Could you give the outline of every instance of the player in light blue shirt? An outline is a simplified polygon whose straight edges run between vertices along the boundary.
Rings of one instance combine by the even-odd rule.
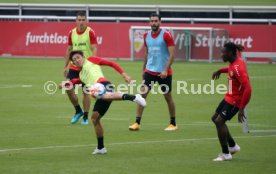
[[[162,29],[160,28],[161,20],[161,16],[157,14],[151,14],[150,19],[151,31],[145,33],[144,38],[144,44],[146,48],[146,52],[144,60],[143,73],[143,86],[141,90],[142,91],[142,95],[145,99],[156,81],[157,81],[164,95],[165,99],[167,103],[170,116],[170,122],[169,126],[164,130],[168,131],[172,131],[177,130],[177,127],[175,119],[175,105],[171,94],[172,84],[172,71],[171,66],[173,62],[174,58],[174,54],[175,46],[173,38],[171,34],[168,30]],[[140,123],[143,111],[144,111],[144,107],[138,106],[137,111],[136,119],[135,123],[128,127],[131,130],[140,130]]]

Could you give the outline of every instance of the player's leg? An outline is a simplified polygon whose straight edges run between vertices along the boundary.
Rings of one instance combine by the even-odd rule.
[[[91,153],[94,154],[103,154],[107,153],[107,151],[105,147],[104,146],[104,132],[103,127],[100,121],[101,116],[100,115],[97,111],[93,111],[91,118],[92,123],[93,123],[97,139],[97,144],[98,142],[97,148]]]
[[[143,107],[147,106],[146,105],[146,102],[144,98],[139,94],[134,95],[126,94],[118,92],[108,92],[102,96],[101,99],[109,101],[119,100],[117,101],[123,100],[127,100],[132,101]]]
[[[238,144],[236,144],[236,143],[231,135],[231,134],[226,124],[224,125],[227,127],[228,131],[227,140],[229,148],[228,148],[230,153],[233,154],[241,150],[240,149],[240,148]],[[212,120],[215,124],[215,121],[219,115],[218,111],[219,113],[220,109],[221,111],[223,106],[219,106],[217,110],[214,114],[211,119],[212,119]]]
[[[169,126],[166,128],[164,129],[167,131],[172,131],[177,130],[176,119],[175,108],[175,104],[173,100],[172,93],[171,95],[172,87],[172,76],[167,76],[167,77],[163,79],[159,77],[158,80],[159,86],[161,87],[161,91],[164,93],[164,97],[168,107],[169,112],[170,122]]]
[[[156,77],[150,74],[145,72],[143,76],[143,85],[141,87],[140,91],[143,98],[146,99],[152,87],[156,81],[157,79]],[[142,116],[144,109],[144,107],[140,105],[137,105],[136,114],[136,119],[134,123],[133,124],[129,126],[129,130],[135,131],[140,129],[140,124]]]
[[[91,97],[89,93],[86,93],[84,90],[83,93],[83,108],[84,112],[83,119],[81,123],[83,125],[88,125],[88,115],[91,101]]]
[[[97,98],[99,99],[99,98],[103,100],[109,101],[120,100],[127,100],[132,101],[144,107],[146,106],[146,102],[144,98],[139,94],[134,95],[126,94],[119,92],[114,92],[114,88],[112,84],[109,82],[102,82],[100,83],[103,88],[105,88],[106,93],[105,91],[102,95],[103,96],[96,96],[100,94],[97,94],[92,92],[92,95]],[[93,85],[92,86],[93,88]]]
[[[95,131],[97,139],[97,142],[98,144],[96,148],[92,153],[94,155],[99,154],[103,154],[107,153],[107,151],[104,145],[104,130],[100,120],[105,114],[109,108],[111,104],[111,101],[101,100],[103,99],[99,99],[95,102],[92,115],[91,120],[94,126]]]
[[[228,133],[228,139],[229,151],[232,155],[240,151],[240,146],[236,143],[231,134],[229,130]],[[237,107],[233,107],[230,111],[230,115],[233,117],[238,112],[239,108]]]
[[[172,131],[177,130],[176,120],[175,111],[175,104],[173,100],[173,98],[171,94],[171,92],[170,92],[166,94],[164,94],[164,96],[168,107],[170,119],[170,123],[168,127],[164,129],[167,131]]]
[[[71,89],[67,90],[66,91],[66,92],[70,101],[74,107],[75,109],[75,114],[71,121],[72,124],[75,124],[83,114],[83,112],[79,104],[78,98],[76,94],[75,93],[74,88]],[[71,69],[70,68],[67,76],[67,79],[72,80],[70,79],[77,78],[79,77],[79,72]]]
[[[226,121],[220,116],[222,115],[218,115],[216,119],[214,120],[215,126],[216,124],[217,133],[221,147],[223,155],[224,154],[228,157],[227,155],[229,154],[230,156],[228,148],[228,138],[229,132],[227,127],[225,123]],[[230,157],[229,158],[230,160]]]
[[[220,115],[221,112],[224,112],[226,103],[223,99],[218,106],[216,110],[216,113],[212,116],[212,120],[216,126],[217,133],[217,137],[218,136],[222,151],[222,154],[219,154],[217,158],[213,159],[213,161],[220,161],[231,160],[232,158],[231,154],[229,154],[228,145],[228,129],[226,126],[225,121]]]
[[[233,106],[228,103],[224,100],[219,104],[219,105],[216,111],[216,112],[212,118],[212,120],[215,124],[216,125],[217,133],[220,143],[222,151],[222,152],[223,153],[213,160],[216,161],[220,161],[231,160],[232,158],[231,154],[229,152],[228,144],[231,145],[236,144],[230,133],[226,124],[226,123],[227,120],[231,120],[233,116],[237,113],[236,107]]]

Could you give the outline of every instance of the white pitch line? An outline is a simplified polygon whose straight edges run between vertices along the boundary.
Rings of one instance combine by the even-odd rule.
[[[179,142],[194,141],[202,141],[211,140],[215,140],[219,139],[216,137],[212,137],[214,138],[197,138],[187,139],[169,140],[163,140],[149,141],[131,142],[125,142],[111,143],[106,146],[121,145],[125,145],[146,144],[165,143]],[[16,151],[33,150],[53,149],[64,148],[75,148],[86,147],[97,146],[94,144],[87,144],[85,145],[75,145],[57,146],[50,146],[40,147],[24,148],[6,149],[0,149],[0,153]],[[275,135],[257,136],[241,136],[233,137],[236,139],[241,139],[260,138],[272,138],[276,137],[276,133]]]
[[[32,85],[27,84],[23,84],[21,85],[0,85],[0,89],[4,89],[15,88],[30,88],[34,86]]]
[[[176,125],[183,126],[214,126],[214,124],[210,122],[195,122],[193,123],[179,123]],[[272,125],[256,124],[248,124],[249,126],[260,127],[275,128],[276,126]],[[229,126],[234,127],[238,127],[243,126],[239,123],[227,123]],[[155,126],[165,125],[166,124],[152,123],[144,123],[144,125],[148,125]]]
[[[130,119],[118,118],[103,118],[103,120],[107,120],[118,121],[128,121]]]
[[[252,123],[251,125],[250,123],[247,125],[251,126],[260,127],[276,127],[276,125],[261,124],[256,124]],[[194,124],[200,124],[198,125],[202,124],[203,126],[203,124],[207,125],[211,124],[212,125],[214,124],[211,122],[194,122]],[[227,124],[231,125],[232,126],[241,126],[241,124],[239,123],[228,122]]]

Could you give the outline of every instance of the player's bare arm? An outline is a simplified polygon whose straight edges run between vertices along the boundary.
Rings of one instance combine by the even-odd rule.
[[[130,76],[124,72],[120,75],[122,75],[126,83],[127,82],[129,85],[132,81],[132,80]]]
[[[146,67],[148,54],[148,48],[146,47],[144,55],[144,59],[143,70],[143,72]]]
[[[238,114],[238,120],[240,123],[244,122],[246,118],[244,113],[244,109],[239,109]]]
[[[247,80],[240,81],[242,86],[244,87],[244,92],[242,98],[242,102],[241,100],[242,105],[240,107],[238,114],[238,120],[240,123],[244,122],[246,118],[244,113],[244,109],[245,107],[248,103],[251,97],[252,90],[251,87],[249,80],[245,79]]]
[[[212,74],[212,79],[214,80],[219,79],[219,78],[222,72],[223,73],[227,73],[228,71],[228,67],[224,67],[226,68],[222,68],[216,71]]]
[[[148,48],[146,47],[145,46],[146,50],[145,48],[144,58],[144,62],[142,72],[142,77],[143,75],[143,73],[146,67],[148,54]],[[143,77],[141,78],[143,79]]]
[[[64,72],[63,70],[64,74],[64,77],[66,77],[68,72],[68,66],[70,61],[69,58],[70,53],[72,50],[72,46],[69,45],[67,48],[65,58],[64,56],[65,60],[64,67]]]
[[[97,54],[97,44],[91,44],[92,55],[90,56],[96,56]]]
[[[169,46],[168,48],[169,54],[170,56],[168,61],[163,71],[161,72],[160,77],[162,78],[166,78],[168,74],[168,71],[172,64],[174,60],[174,58],[175,46]]]
[[[219,78],[221,74],[221,72],[219,71],[215,71],[212,75],[212,79],[214,80],[219,79]]]

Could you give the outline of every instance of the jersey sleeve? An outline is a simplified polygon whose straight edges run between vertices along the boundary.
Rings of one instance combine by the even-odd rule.
[[[72,46],[72,31],[70,31],[68,35],[68,46]]]
[[[89,61],[95,64],[106,66],[109,66],[115,69],[118,73],[122,74],[124,72],[122,68],[116,63],[112,61],[106,60],[99,57],[94,57],[96,56],[88,58]]]
[[[174,40],[171,34],[167,29],[166,31],[165,31],[163,36],[166,43],[168,47],[171,46],[175,46]]]
[[[223,67],[225,68],[220,68],[218,71],[221,73],[228,73],[228,67]]]
[[[251,86],[245,66],[239,65],[235,65],[234,68],[233,72],[236,78],[239,82],[240,83],[242,88],[244,88],[244,93],[243,91],[242,97],[239,108],[243,110],[248,103],[251,97],[251,95],[252,91]]]
[[[90,43],[93,44],[97,44],[97,40],[96,35],[94,31],[94,30],[91,29],[89,33],[90,39]]]
[[[74,78],[69,81],[74,85],[77,84],[81,84],[82,83],[80,79],[81,78]]]

